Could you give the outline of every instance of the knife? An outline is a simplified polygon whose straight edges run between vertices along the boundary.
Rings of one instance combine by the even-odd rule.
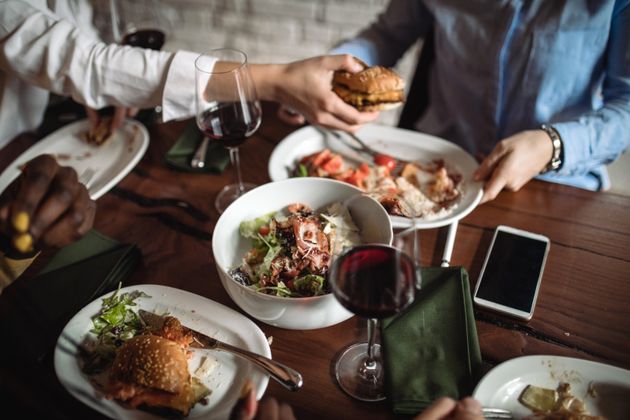
[[[270,376],[291,391],[295,391],[301,388],[303,384],[303,379],[300,373],[295,370],[261,355],[239,348],[223,342],[192,329],[182,325],[184,332],[190,332],[194,340],[190,347],[204,349],[210,349],[228,352],[243,358],[253,363],[269,373]],[[140,309],[139,314],[140,318],[150,327],[160,329],[164,323],[165,317]]]

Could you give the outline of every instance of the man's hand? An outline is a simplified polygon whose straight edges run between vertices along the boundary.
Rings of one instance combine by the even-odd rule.
[[[40,155],[26,164],[21,175],[0,195],[0,233],[8,238],[12,238],[13,245],[20,252],[25,253],[37,248],[57,248],[74,242],[90,230],[93,224],[97,204],[91,199],[85,186],[79,183],[75,169],[60,166],[51,155]]]
[[[423,411],[423,412],[414,418],[414,420],[441,420],[445,419],[454,420],[483,420],[484,418],[481,406],[477,401],[469,397],[465,398],[460,401],[457,401],[447,397],[442,397],[437,400]]]
[[[484,193],[482,203],[494,199],[503,188],[512,191],[517,191],[526,183],[541,172],[551,159],[553,148],[548,135],[542,130],[532,130],[518,133],[505,139],[498,143],[490,154],[484,159],[474,175],[474,179],[478,181],[485,180]]]
[[[139,108],[134,108],[116,107],[112,116],[110,128],[110,133],[112,133],[117,129],[121,127],[127,117],[134,117],[139,112]],[[95,128],[103,117],[95,110],[86,106],[85,108],[86,114],[90,123],[90,128]]]
[[[256,399],[256,391],[251,382],[247,382],[243,394],[232,409],[229,420],[296,420],[292,409],[287,403],[280,403],[273,398],[263,398],[259,403]]]
[[[316,57],[283,65],[251,65],[252,74],[262,99],[275,101],[284,105],[282,118],[293,123],[303,123],[305,119],[311,123],[335,129],[339,129],[352,132],[357,131],[361,125],[375,120],[378,116],[378,112],[361,112],[346,103],[332,91],[332,81],[334,70],[345,70],[353,73],[364,69],[351,55],[332,55]],[[285,111],[291,108],[293,115]]]

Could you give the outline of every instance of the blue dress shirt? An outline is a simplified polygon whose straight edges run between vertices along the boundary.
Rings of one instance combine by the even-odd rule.
[[[558,171],[545,174],[538,178],[593,190],[608,189],[609,182],[605,166],[630,147],[630,0],[392,0],[387,8],[372,25],[352,40],[342,43],[332,53],[350,53],[373,65],[393,66],[409,47],[433,27],[436,57],[430,76],[430,102],[425,114],[419,117],[416,129],[454,141],[472,154],[488,154],[498,141],[523,130],[538,129],[542,123],[551,123],[559,133],[564,143],[563,167]]]

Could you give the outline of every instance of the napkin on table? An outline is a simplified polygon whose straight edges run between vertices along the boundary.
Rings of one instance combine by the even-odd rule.
[[[412,305],[400,314],[383,321],[381,331],[386,380],[386,392],[395,413],[406,414],[417,414],[436,399],[442,396],[448,396],[457,399],[470,395],[478,379],[481,366],[481,358],[470,292],[467,272],[461,267],[427,268],[422,270],[422,287]]]
[[[185,129],[180,137],[167,153],[165,159],[168,165],[172,168],[188,172],[211,173],[219,174],[224,170],[230,161],[228,150],[216,142],[209,142],[205,160],[205,166],[202,168],[193,168],[190,164],[192,158],[203,137],[203,136],[193,120]]]
[[[0,321],[2,334],[10,334],[12,342],[21,342],[22,348],[36,360],[41,360],[53,347],[57,337],[67,322],[84,306],[103,294],[113,290],[131,274],[141,258],[140,250],[134,245],[122,244],[93,230],[78,241],[61,249],[41,271],[32,278],[25,279],[17,288],[8,288],[2,297],[10,302],[10,308]]]

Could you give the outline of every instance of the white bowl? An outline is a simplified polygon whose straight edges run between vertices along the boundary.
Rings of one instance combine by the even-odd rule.
[[[219,219],[215,227],[212,244],[214,258],[222,284],[234,302],[249,315],[262,322],[282,328],[303,330],[327,327],[349,319],[353,314],[341,306],[332,294],[302,298],[290,298],[268,295],[258,292],[239,283],[231,278],[229,271],[241,264],[242,258],[251,247],[251,239],[243,238],[239,233],[239,226],[242,221],[250,220],[270,212],[283,210],[288,204],[301,203],[308,205],[315,210],[319,210],[335,202],[344,202],[348,208],[353,219],[360,231],[363,243],[378,243],[391,244],[393,236],[390,218],[381,205],[373,199],[362,195],[360,190],[346,183],[322,178],[293,178],[287,180],[269,183],[258,187],[239,198],[226,209]]]

